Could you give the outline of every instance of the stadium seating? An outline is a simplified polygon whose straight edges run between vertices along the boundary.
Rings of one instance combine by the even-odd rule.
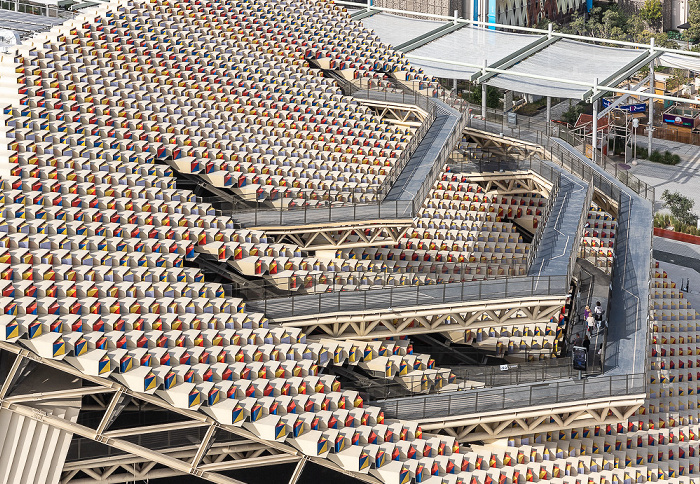
[[[600,269],[609,274],[611,273],[613,263],[615,235],[617,228],[617,224],[616,219],[593,203],[587,215],[587,222],[581,243],[580,253],[580,257],[585,259]]]
[[[319,4],[307,12],[287,4],[264,3],[227,8],[221,2],[202,9],[158,2],[118,7],[115,13],[105,7],[80,23],[53,28],[51,51],[34,51],[17,68],[23,75],[22,103],[43,120],[40,128],[57,134],[30,134],[35,125],[18,120],[13,133],[26,151],[43,151],[49,137],[69,146],[78,144],[80,156],[110,158],[125,148],[132,148],[137,154],[158,156],[182,173],[199,175],[214,186],[230,189],[247,200],[268,202],[278,207],[313,206],[322,202],[374,201],[411,136],[408,131],[383,122],[304,64],[307,57],[333,58],[333,62],[347,63],[358,75],[379,76],[375,69],[392,70],[409,69],[405,60],[376,41],[367,32],[348,20],[330,23],[328,13],[338,8]],[[327,31],[345,31],[346,40],[339,41]],[[356,56],[340,45],[354,41]],[[162,21],[163,15],[179,15],[179,21]],[[277,28],[259,28],[275,17]],[[297,27],[300,22],[311,26],[302,34]],[[199,35],[205,24],[212,34]],[[32,118],[28,110],[17,117]],[[86,141],[80,143],[84,130]]]

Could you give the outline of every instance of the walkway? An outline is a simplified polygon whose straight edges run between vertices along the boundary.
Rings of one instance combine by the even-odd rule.
[[[543,276],[567,274],[569,266],[571,252],[577,244],[575,239],[581,220],[582,215],[586,210],[587,183],[563,170],[559,170],[561,175],[559,192],[550,212],[541,240],[537,248],[536,255],[527,275],[534,276]]]
[[[651,162],[647,160],[637,160],[638,164],[630,169],[630,172],[656,189],[656,196],[655,211],[662,209],[663,205],[661,195],[666,188],[673,192],[677,191],[695,201],[696,209],[700,208],[700,193],[697,182],[700,171],[700,147],[692,145],[654,138],[652,148],[661,152],[669,151],[680,156],[682,162],[674,166]],[[638,146],[646,147],[648,139],[646,136],[637,136]]]
[[[605,374],[621,375],[644,372],[647,335],[648,296],[649,292],[648,282],[651,259],[650,253],[653,218],[651,203],[633,192],[622,183],[564,141],[555,139],[557,143],[579,158],[621,191],[614,260],[607,345],[605,349]]]
[[[448,153],[451,147],[447,146],[453,138],[454,131],[459,127],[461,115],[459,112],[440,101],[435,100],[436,110],[436,118],[418,147],[386,197],[384,201],[393,201],[397,200],[404,201],[415,200],[424,183],[429,183],[431,187],[442,167],[437,165],[445,157],[440,155],[444,152]],[[422,199],[416,201],[422,203]]]

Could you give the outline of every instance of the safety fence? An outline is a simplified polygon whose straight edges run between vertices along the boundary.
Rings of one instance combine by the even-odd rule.
[[[646,374],[600,376],[575,380],[569,379],[537,384],[518,385],[499,388],[482,389],[430,395],[420,397],[400,398],[377,401],[369,404],[381,407],[387,419],[400,419],[422,420],[462,415],[475,415],[481,413],[519,408],[575,402],[601,398],[613,398],[629,395],[646,395]]]

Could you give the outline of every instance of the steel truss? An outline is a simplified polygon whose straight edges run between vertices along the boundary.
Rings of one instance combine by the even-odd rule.
[[[0,349],[15,355],[15,359],[0,389],[0,408],[37,421],[68,433],[108,446],[122,453],[117,457],[108,456],[87,461],[84,467],[80,461],[70,463],[64,468],[63,483],[111,482],[126,482],[135,478],[142,479],[190,474],[210,482],[225,484],[245,484],[240,481],[219,473],[220,471],[254,466],[258,467],[293,462],[299,463],[290,483],[295,484],[306,461],[310,461],[372,484],[379,484],[378,480],[366,474],[345,471],[326,459],[306,456],[288,444],[265,440],[243,428],[221,424],[204,413],[174,407],[155,396],[135,392],[115,381],[84,374],[66,362],[43,358],[16,344],[0,341]],[[58,370],[81,379],[85,385],[81,388],[41,393],[11,395],[17,380],[29,362]],[[102,394],[109,402],[96,429],[48,413],[31,405],[61,399],[82,397]],[[186,417],[187,421],[146,426],[138,425],[124,429],[108,430],[126,406],[129,400],[139,402]],[[123,439],[128,436],[195,428],[207,428],[199,445],[163,450],[154,450]],[[215,435],[222,429],[241,439],[216,445]]]
[[[550,181],[531,171],[523,171],[519,172],[493,173],[481,173],[469,174],[469,181],[482,184],[485,192],[497,191],[498,195],[506,195],[529,194],[536,193],[546,198],[550,195],[553,185]]]
[[[539,156],[546,159],[548,152],[543,146],[513,138],[497,136],[497,135],[471,128],[465,128],[464,133],[468,141],[477,143],[480,148],[487,149],[493,153],[504,156],[523,160],[533,156]],[[525,185],[534,192],[540,193],[544,196],[548,196],[549,190],[542,192],[542,188],[551,187],[551,183],[536,173],[528,171],[528,175],[522,175],[515,172],[511,174],[496,173],[492,175],[482,174],[469,175],[475,182],[492,176],[494,180],[505,179],[509,180],[509,186],[502,183],[493,186],[504,194],[510,194],[511,186],[517,186],[518,182]],[[617,201],[594,186],[593,202],[611,215],[617,216]],[[487,189],[492,187],[487,185]],[[553,154],[549,153],[555,158]]]
[[[570,428],[610,424],[626,421],[644,404],[646,393],[637,395],[627,395],[617,398],[606,398],[592,399],[574,403],[571,402],[533,407],[523,410],[510,409],[483,413],[465,417],[459,416],[436,419],[419,419],[420,425],[425,432],[437,433],[452,436],[461,442],[487,441],[526,434],[547,432]]]
[[[378,116],[388,123],[415,128],[419,127],[429,118],[429,114],[424,110],[415,105],[392,102],[387,102],[370,99],[364,99],[359,96],[356,100],[362,105],[372,108]]]
[[[370,220],[307,225],[258,227],[255,229],[263,231],[269,236],[274,237],[278,243],[292,243],[304,250],[333,250],[341,248],[347,248],[392,245],[396,245],[405,234],[413,225],[413,219],[388,219],[386,220]]]
[[[127,455],[69,462],[64,466],[61,484],[92,484],[96,482],[109,483],[121,483],[182,475],[182,473],[141,456]],[[287,454],[261,443],[237,442],[214,444],[203,458],[199,467],[201,470],[220,471],[297,462],[302,460],[298,456]],[[191,462],[200,447],[193,445],[167,449],[160,452],[183,462]],[[77,477],[82,473],[88,477]]]
[[[285,318],[276,318],[275,322],[285,326],[302,327],[307,334],[319,330],[334,338],[343,339],[356,339],[379,338],[441,332],[450,332],[472,330],[504,324],[511,325],[523,325],[548,322],[552,316],[557,315],[566,301],[566,295],[559,296],[531,297],[490,301],[486,302],[476,301],[440,305],[432,307],[420,306],[397,309],[371,310],[346,312],[327,314],[315,314]]]
[[[540,145],[530,142],[498,135],[467,127],[462,131],[468,142],[477,143],[482,149],[487,149],[492,153],[505,158],[526,159],[532,156],[544,154],[544,148]]]

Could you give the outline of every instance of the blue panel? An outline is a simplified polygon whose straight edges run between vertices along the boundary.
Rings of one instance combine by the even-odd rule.
[[[477,21],[478,21],[479,5],[479,0],[474,0],[473,5],[473,16],[472,20]]]
[[[488,0],[488,23],[496,24],[496,0]],[[495,30],[495,27],[489,27],[490,30]]]

